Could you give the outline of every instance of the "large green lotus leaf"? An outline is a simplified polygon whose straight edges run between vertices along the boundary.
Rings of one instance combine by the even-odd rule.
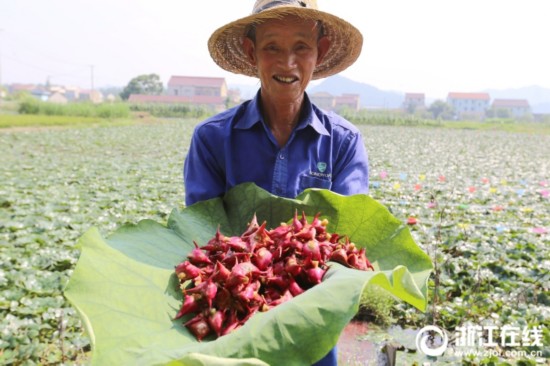
[[[366,195],[342,196],[326,190],[308,189],[294,200],[274,196],[252,184],[243,184],[233,188],[224,197],[198,203],[179,211],[173,210],[166,227],[148,219],[120,228],[105,240],[94,227],[79,239],[81,254],[64,294],[78,311],[91,338],[93,365],[252,365],[309,365],[320,359],[335,345],[342,330],[357,312],[361,296],[367,283],[379,285],[395,296],[424,311],[427,305],[427,280],[432,269],[430,258],[416,245],[407,228],[382,205]],[[323,282],[299,296],[264,313],[257,313],[242,327],[226,336],[198,342],[182,324],[182,320],[172,321],[183,300],[173,270],[175,265],[184,260],[196,241],[200,246],[212,237],[219,226],[225,235],[240,235],[254,214],[271,228],[290,220],[296,210],[311,217],[319,212],[330,221],[328,231],[348,235],[359,247],[366,247],[368,257],[377,269],[373,272],[357,271],[332,262]]]

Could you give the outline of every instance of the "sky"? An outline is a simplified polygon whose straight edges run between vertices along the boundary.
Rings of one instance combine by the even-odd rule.
[[[0,0],[0,83],[45,83],[48,78],[51,84],[74,85],[83,88],[115,86],[122,87],[137,75],[156,73],[165,84],[172,75],[224,77],[230,86],[235,84],[258,85],[258,79],[232,74],[221,69],[212,61],[207,48],[208,38],[219,26],[250,14],[254,0],[220,0],[200,1],[178,0]],[[318,0],[319,8],[349,21],[362,32],[364,39],[362,52],[357,62],[341,73],[345,77],[388,91],[425,93],[427,97],[445,98],[448,92],[474,92],[490,89],[518,88],[536,85],[550,89],[550,52],[548,47],[550,2],[542,0]]]

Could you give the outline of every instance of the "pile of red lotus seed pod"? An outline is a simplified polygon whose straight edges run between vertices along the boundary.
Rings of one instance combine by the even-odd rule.
[[[184,296],[183,305],[174,319],[178,319],[187,314],[196,314],[184,324],[199,341],[208,335],[223,336],[240,327],[257,311],[265,311],[297,296],[313,286],[320,283],[328,268],[327,262],[332,261],[361,270],[375,270],[366,257],[364,248],[359,249],[347,238],[326,231],[327,219],[320,220],[318,213],[309,224],[304,213],[300,219],[296,212],[291,224],[284,223],[271,230],[267,230],[265,221],[260,226],[255,215],[242,235],[226,237],[218,229],[214,237],[201,247],[197,243],[185,261],[176,266],[175,270]]]

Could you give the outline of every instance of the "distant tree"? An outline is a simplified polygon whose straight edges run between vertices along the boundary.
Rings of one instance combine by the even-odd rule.
[[[127,100],[131,94],[159,95],[163,92],[163,85],[158,74],[145,74],[136,77],[132,79],[119,95],[123,100]]]
[[[508,118],[512,117],[511,112],[509,109],[503,108],[498,108],[500,109],[496,109],[496,117],[499,118]]]
[[[408,114],[414,114],[416,110],[418,104],[409,102],[406,108]]]
[[[445,102],[441,100],[437,100],[432,103],[428,109],[430,113],[432,113],[433,118],[435,119],[444,118],[451,115],[452,113],[452,107],[448,104]]]

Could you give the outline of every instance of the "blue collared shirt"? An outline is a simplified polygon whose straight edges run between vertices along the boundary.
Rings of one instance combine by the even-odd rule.
[[[260,187],[278,196],[294,198],[307,188],[325,188],[344,195],[368,193],[368,162],[367,153],[359,129],[335,113],[326,113],[312,104],[306,94],[304,100],[304,106],[301,117],[285,146],[280,147],[264,120],[260,111],[260,90],[254,98],[204,121],[195,128],[190,147],[184,166],[184,177],[186,200],[186,206],[199,201],[221,196],[232,187],[241,183],[253,182]]]

